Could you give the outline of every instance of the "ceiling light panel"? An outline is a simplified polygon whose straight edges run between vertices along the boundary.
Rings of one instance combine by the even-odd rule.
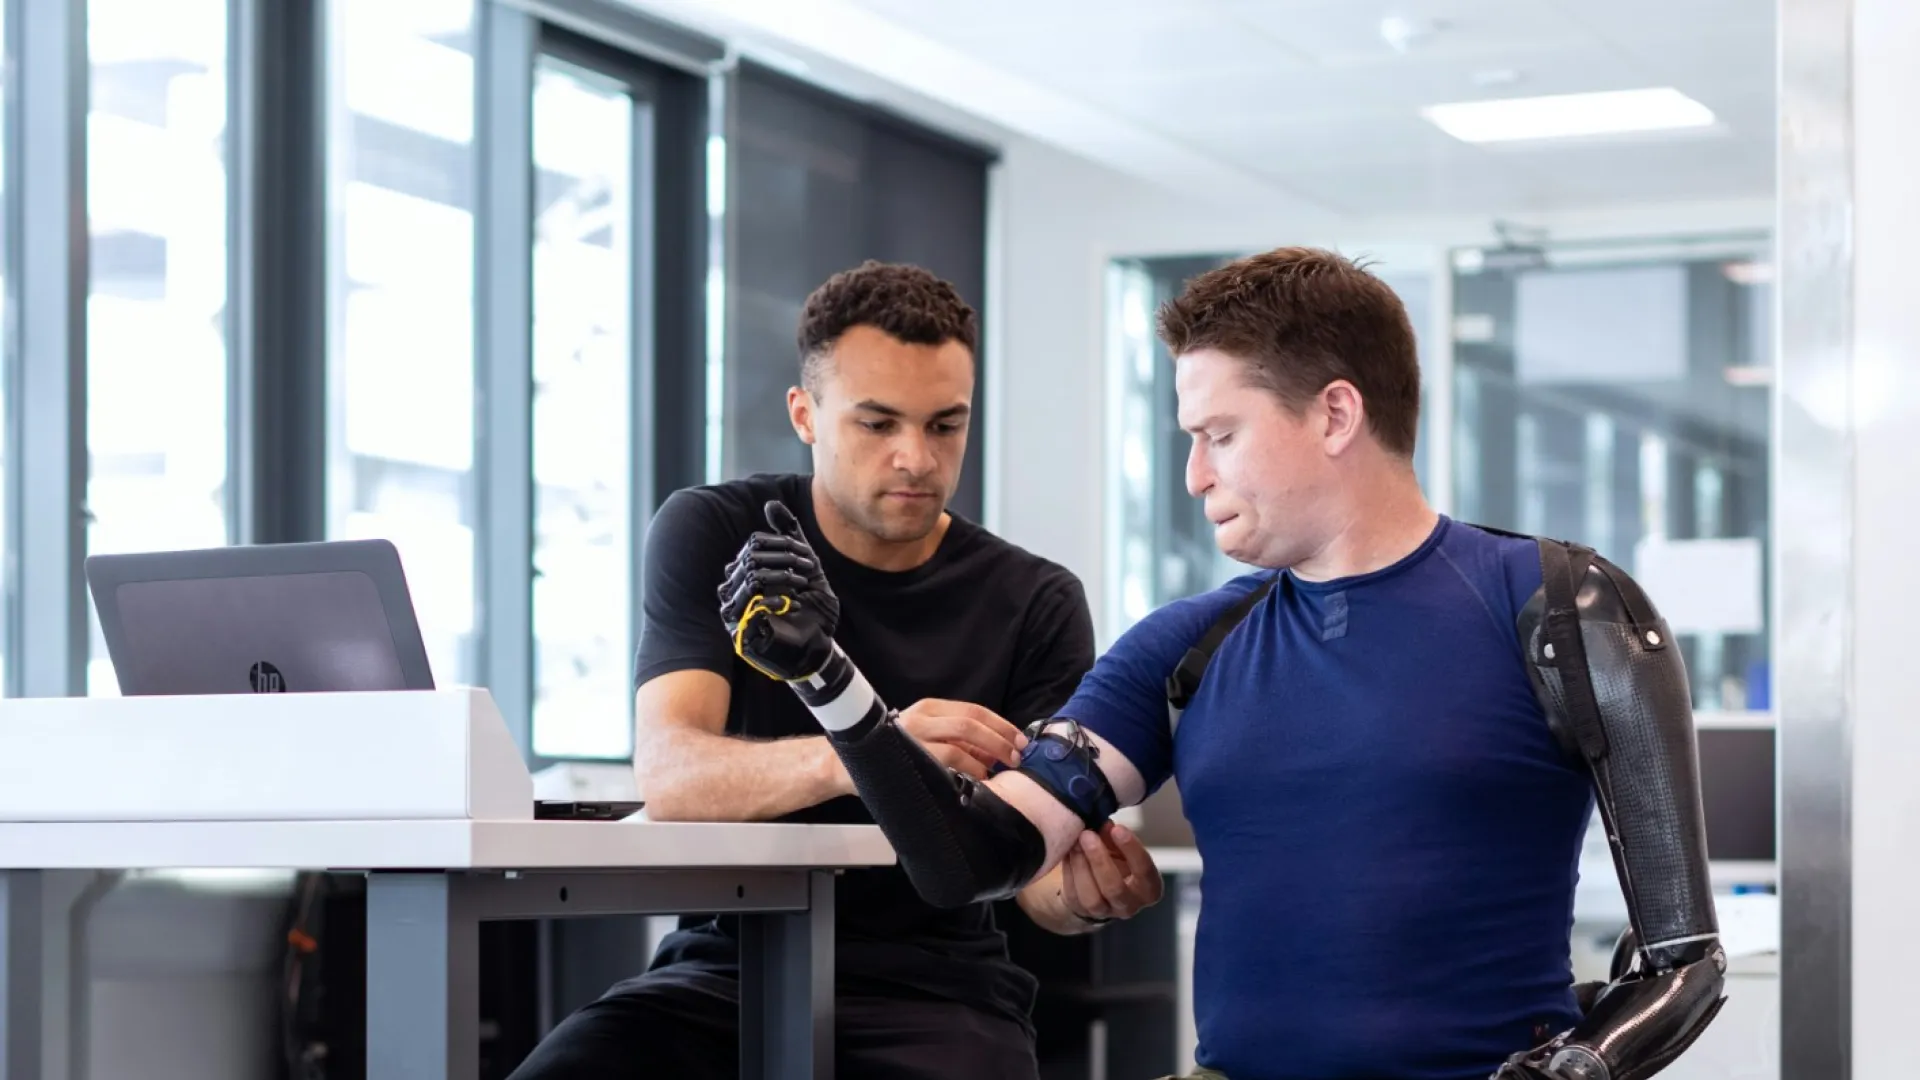
[[[1449,134],[1468,143],[1499,143],[1711,128],[1716,119],[1708,107],[1670,87],[1442,104],[1423,107],[1420,114]]]

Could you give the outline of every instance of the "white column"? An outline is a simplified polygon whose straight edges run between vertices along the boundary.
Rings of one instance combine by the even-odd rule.
[[[1854,704],[1852,827],[1853,1078],[1912,1076],[1915,1069],[1911,1033],[1914,974],[1920,970],[1920,936],[1915,933],[1920,881],[1920,699],[1914,680],[1914,647],[1920,643],[1920,563],[1913,548],[1920,531],[1920,307],[1915,259],[1920,256],[1920,11],[1915,0],[1855,0],[1853,35],[1854,217],[1852,421],[1854,436],[1854,624],[1850,679]]]
[[[1920,64],[1920,5],[1910,0],[1781,0],[1780,298],[1781,340],[1775,510],[1777,603],[1776,648],[1781,724],[1783,922],[1782,1075],[1858,1080],[1912,1076],[1910,987],[1920,959],[1913,912],[1920,889],[1920,709],[1916,709],[1911,643],[1920,642],[1920,562],[1911,550],[1920,519],[1920,313],[1913,260],[1920,251]]]

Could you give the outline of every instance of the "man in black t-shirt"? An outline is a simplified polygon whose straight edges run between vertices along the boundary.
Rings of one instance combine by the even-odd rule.
[[[644,562],[644,625],[636,669],[636,772],[651,819],[872,823],[844,768],[795,694],[739,659],[717,613],[728,564],[752,533],[766,529],[765,504],[777,498],[795,512],[841,602],[836,639],[888,701],[911,702],[901,725],[948,766],[982,778],[995,763],[1016,764],[1025,724],[1054,714],[1094,663],[1093,631],[1083,587],[1065,568],[1014,546],[947,510],[965,451],[974,379],[975,315],[948,284],[918,268],[870,262],[832,278],[808,299],[799,333],[802,385],[788,391],[787,406],[795,431],[812,452],[812,475],[767,475],[675,492],[649,526]],[[840,1080],[1033,1080],[1033,979],[1012,963],[988,904],[938,910],[921,901],[901,869],[892,866],[844,873],[836,889],[836,1052]],[[738,1076],[738,959],[735,918],[684,918],[644,975],[620,984],[561,1024],[513,1075],[515,1080]],[[1137,838],[1110,826],[1020,895],[1019,905],[1036,924],[1058,933],[1079,933],[1159,900],[1162,880]]]

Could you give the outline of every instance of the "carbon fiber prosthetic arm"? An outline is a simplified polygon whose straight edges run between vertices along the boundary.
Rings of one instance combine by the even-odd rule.
[[[736,653],[757,671],[788,684],[820,723],[869,812],[887,836],[905,873],[921,897],[936,907],[954,907],[1011,896],[1037,876],[1046,860],[1046,839],[1035,824],[986,785],[941,764],[912,737],[833,637],[839,605],[796,518],[777,501],[765,507],[771,531],[754,533],[730,568],[719,593],[722,619],[734,640]],[[1031,726],[1019,769],[1079,816],[1088,828],[1097,828],[1115,809],[1114,792],[1095,761],[1097,750],[1072,721],[1044,721]]]
[[[829,742],[845,766],[866,806],[893,846],[902,868],[920,896],[935,907],[960,907],[980,900],[1010,897],[1039,873],[1047,852],[1043,835],[1028,819],[984,784],[943,765],[896,723],[897,714],[885,704],[837,643],[825,667],[816,676],[788,682],[827,731]]]
[[[1635,944],[1630,964],[1620,965],[1576,1025],[1549,1042],[1509,1061],[1496,1076],[1560,1080],[1643,1080],[1665,1068],[1699,1037],[1721,1007],[1726,963],[1711,894],[1688,676],[1669,629],[1635,581],[1588,549],[1543,540],[1540,545],[1545,583],[1518,620],[1532,678],[1555,736],[1591,770],[1599,810],[1627,901]]]

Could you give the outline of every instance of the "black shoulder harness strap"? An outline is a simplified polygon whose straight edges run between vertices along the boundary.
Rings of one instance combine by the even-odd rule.
[[[1598,763],[1607,757],[1608,746],[1588,668],[1576,600],[1578,590],[1595,555],[1592,549],[1541,539],[1539,549],[1546,607],[1541,623],[1545,657],[1559,673],[1569,720],[1580,749],[1589,762]]]
[[[1268,593],[1276,580],[1278,576],[1266,578],[1223,613],[1195,645],[1189,648],[1167,679],[1165,686],[1171,724],[1177,728],[1181,712],[1190,703],[1215,652],[1227,636]]]
[[[1578,611],[1578,595],[1590,569],[1597,567],[1611,582],[1633,632],[1633,638],[1643,651],[1655,651],[1667,647],[1667,641],[1654,628],[1658,621],[1648,598],[1638,585],[1588,546],[1542,538],[1539,542],[1545,606],[1541,627],[1544,659],[1559,672],[1571,725],[1583,755],[1596,766],[1608,756],[1609,748],[1587,662]]]

